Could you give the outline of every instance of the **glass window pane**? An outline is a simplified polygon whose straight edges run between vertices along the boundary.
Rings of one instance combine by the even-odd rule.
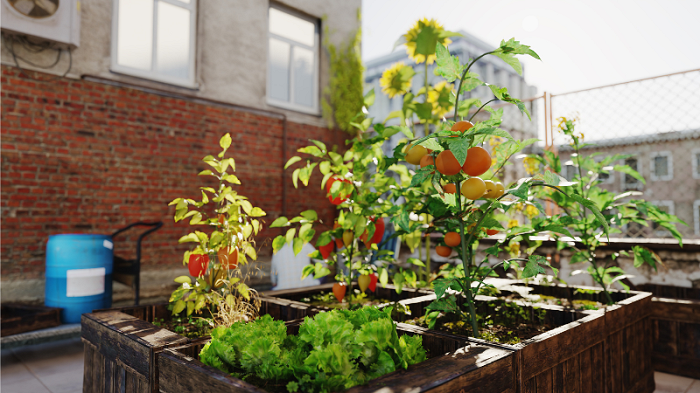
[[[117,64],[143,70],[151,70],[152,66],[153,22],[153,0],[119,0],[118,11]]]
[[[274,34],[284,37],[308,46],[314,46],[315,42],[315,25],[308,21],[294,16],[279,10],[271,7],[269,10],[269,31]]]
[[[190,11],[184,8],[178,7],[161,1],[158,5],[157,44],[157,71],[166,75],[178,78],[188,79],[190,74]]]
[[[294,103],[309,107],[314,107],[314,52],[300,47],[294,47],[293,54],[294,96]]]
[[[270,98],[283,101],[289,101],[289,71],[290,45],[285,42],[270,38],[269,43],[269,57],[270,61],[269,68],[269,90]]]
[[[660,177],[668,175],[668,161],[667,157],[663,156],[658,156],[654,158],[654,162],[655,174],[658,177]]]

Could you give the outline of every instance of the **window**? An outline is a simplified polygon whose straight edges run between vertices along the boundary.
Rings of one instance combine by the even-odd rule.
[[[672,155],[670,151],[662,151],[650,154],[651,162],[651,174],[650,178],[654,181],[665,181],[672,180],[673,176],[673,166]]]
[[[194,71],[196,18],[196,0],[114,0],[112,31],[111,66],[112,71],[186,87],[195,87],[195,75]]]
[[[642,183],[633,177],[625,173],[622,177],[622,190],[637,190],[642,188]],[[636,171],[639,171],[638,166],[638,159],[635,157],[630,157],[624,160],[624,165],[628,166]]]
[[[691,156],[692,164],[692,172],[693,178],[698,179],[700,179],[700,149],[693,149]]]
[[[573,161],[569,160],[562,165],[562,173],[563,177],[567,179],[568,181],[572,181],[578,174],[578,170],[577,166],[575,166]]]
[[[693,204],[694,226],[695,235],[700,235],[700,200],[695,200]]]
[[[269,8],[269,21],[268,48],[269,56],[267,90],[268,102],[273,105],[312,114],[319,114],[318,93],[319,56],[318,52],[319,38],[317,21],[274,6]]]
[[[613,165],[608,165],[610,166],[603,167],[601,172],[598,175],[598,179],[600,182],[605,184],[614,182]],[[593,159],[598,163],[603,160],[603,156],[597,156]]]

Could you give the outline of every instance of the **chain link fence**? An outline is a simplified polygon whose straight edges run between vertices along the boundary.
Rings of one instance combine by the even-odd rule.
[[[570,160],[571,150],[563,134],[557,133],[558,117],[578,117],[577,131],[584,134],[584,142],[592,144],[583,150],[581,154],[603,153],[600,155],[625,154],[632,156],[618,164],[626,164],[637,170],[645,178],[646,184],[618,172],[612,172],[604,181],[603,188],[619,193],[630,190],[638,190],[644,194],[637,197],[650,201],[665,210],[676,215],[689,225],[678,227],[685,238],[700,239],[700,69],[562,94],[544,95],[545,109],[532,114],[541,139],[558,151],[563,164]],[[621,236],[651,238],[670,237],[670,232],[654,226],[628,225]],[[562,169],[564,173],[575,168],[570,165]]]

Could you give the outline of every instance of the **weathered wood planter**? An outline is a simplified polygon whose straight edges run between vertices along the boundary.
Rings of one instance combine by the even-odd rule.
[[[1,307],[0,326],[1,324],[0,336],[5,336],[58,326],[61,324],[60,317],[60,308],[47,307],[43,306],[31,306],[19,304],[3,304]]]
[[[637,288],[653,293],[651,319],[653,343],[652,361],[654,369],[658,371],[700,379],[700,288],[684,288],[651,284],[645,284]]]
[[[399,324],[397,328],[400,334],[419,334],[423,336],[423,345],[428,350],[430,355],[427,361],[411,366],[407,369],[394,372],[373,380],[367,385],[352,387],[348,392],[360,393],[384,391],[391,392],[514,392],[513,387],[516,375],[513,368],[514,352],[476,343],[469,343],[465,339],[403,324]],[[211,393],[238,392],[255,392],[262,393],[266,391],[235,378],[217,369],[205,365],[198,360],[198,354],[204,344],[200,342],[167,349],[158,354],[160,392],[166,393],[194,392]],[[288,332],[295,335],[298,330],[298,324],[294,332],[294,326],[288,326]]]
[[[300,319],[306,316],[312,316],[320,312],[327,311],[331,308],[320,306],[313,306],[307,303],[302,302],[301,299],[326,291],[331,291],[334,284],[330,283],[314,286],[294,289],[262,292],[261,297],[267,300],[266,305],[261,310],[261,314],[270,314],[274,319],[285,320]],[[396,293],[394,285],[388,285],[385,289],[378,284],[375,291],[375,296],[395,302],[398,301],[427,295],[432,292],[424,289],[404,288],[400,294]]]
[[[92,313],[82,315],[81,335],[85,350],[85,360],[83,392],[158,392],[158,369],[155,356],[166,348],[182,345],[208,339],[190,339],[151,323],[157,319],[169,320],[172,314],[167,308],[167,303],[152,305],[127,307],[105,310],[96,310]],[[261,314],[270,307],[274,308],[275,304],[269,303],[267,299],[262,299]]]
[[[547,311],[545,322],[556,326],[556,328],[515,345],[492,344],[515,353],[516,384],[513,389],[518,392],[554,392],[565,391],[594,392],[653,392],[655,388],[651,363],[651,323],[649,317],[651,305],[651,294],[638,292],[623,293],[619,292],[614,297],[618,299],[617,304],[603,311],[572,311],[556,305],[534,305]],[[434,294],[429,296],[401,301],[412,309],[416,315],[420,315],[434,298]],[[562,286],[535,286],[535,291],[544,294],[562,293],[566,297],[574,295],[566,292],[576,290]],[[497,298],[477,296],[478,306],[483,308],[485,303]],[[533,307],[532,303],[515,302],[525,307]],[[469,338],[470,342],[485,343],[481,340]]]

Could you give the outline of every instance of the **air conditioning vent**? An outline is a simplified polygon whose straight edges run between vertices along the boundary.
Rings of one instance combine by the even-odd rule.
[[[0,0],[2,5],[1,14],[1,27],[3,32],[11,34],[25,35],[36,39],[43,40],[75,48],[79,46],[80,38],[80,2],[76,0]]]

